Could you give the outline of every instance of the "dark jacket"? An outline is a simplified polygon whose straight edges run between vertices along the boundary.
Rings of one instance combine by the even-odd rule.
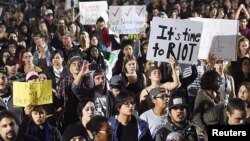
[[[175,126],[173,123],[169,122],[168,121],[165,125],[165,126],[158,130],[158,132],[157,132],[155,137],[155,141],[165,141],[169,133],[170,134],[172,132],[177,132],[182,133],[183,136],[184,134],[185,141],[198,141],[198,138],[195,127],[194,125],[188,122],[187,122],[181,126],[179,127]]]
[[[48,67],[45,71],[45,73],[48,78],[48,79],[52,80],[52,88],[56,89],[56,86],[59,85],[60,80],[69,75],[70,74],[67,68],[65,67],[63,67],[63,71],[61,72],[58,84],[56,82],[56,78],[55,74],[53,70],[53,66]]]
[[[46,141],[62,141],[62,139],[60,131],[56,128],[52,126],[46,122],[44,123],[44,127],[45,128],[41,129],[33,122],[32,121],[28,122],[28,125],[26,129],[26,133],[33,136],[39,137],[41,140]]]
[[[80,121],[76,123],[68,126],[64,131],[62,137],[62,141],[68,141],[74,137],[77,136],[81,136],[87,139],[87,141],[91,141],[91,139],[88,134],[86,128],[83,126],[82,121],[81,123]]]
[[[19,133],[15,141],[42,141],[37,138],[33,136],[26,134]]]
[[[138,137],[138,141],[151,141],[153,140],[149,130],[147,122],[138,118],[135,120],[137,121],[138,133],[140,135],[136,136]],[[120,125],[118,119],[117,121],[117,116],[113,116],[109,118],[109,122],[110,122],[114,132],[114,137],[113,141],[118,141],[117,130],[119,126]],[[132,118],[136,118],[133,116],[132,114]]]
[[[71,89],[72,91],[75,95],[79,101],[83,101],[82,100],[90,98],[95,99],[95,88],[85,88],[82,84],[80,87],[76,85],[73,83],[72,82],[72,87]],[[109,91],[107,91],[105,92],[106,98],[106,112],[105,116],[109,118],[110,117],[114,115],[114,108],[113,110],[114,104],[114,98],[113,94]]]
[[[13,103],[13,94],[11,88],[9,88],[6,94],[0,98],[0,106],[2,106],[6,108],[8,110],[14,113],[14,114],[18,119],[20,123],[23,119],[24,117],[23,107],[22,109],[22,107],[14,106]],[[5,103],[2,98],[3,97],[9,97],[8,101]]]

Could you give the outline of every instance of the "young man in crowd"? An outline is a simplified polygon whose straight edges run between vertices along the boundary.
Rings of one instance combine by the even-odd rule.
[[[225,125],[238,125],[245,124],[245,122],[247,115],[247,106],[243,100],[239,98],[234,98],[230,100],[229,101],[226,107],[226,112]]]
[[[13,113],[9,111],[1,111],[0,114],[0,131],[1,141],[38,141],[40,140],[32,136],[25,134],[21,134],[19,130],[19,121]]]
[[[114,108],[116,112],[116,115],[111,117],[110,118],[109,120],[113,129],[114,139],[114,141],[152,141],[152,139],[148,125],[145,121],[135,117],[133,114],[135,109],[135,101],[132,92],[128,91],[121,91],[115,98],[115,104]]]
[[[172,97],[169,101],[168,109],[169,107],[168,121],[163,128],[160,129],[156,134],[156,141],[165,141],[168,135],[172,132],[178,132],[184,135],[185,141],[198,141],[198,137],[196,131],[196,127],[192,124],[190,122],[187,117],[188,107],[188,106],[184,98],[180,97]]]

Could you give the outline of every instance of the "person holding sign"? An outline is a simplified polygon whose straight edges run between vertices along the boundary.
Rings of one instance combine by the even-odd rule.
[[[176,60],[173,59],[175,58],[169,58],[169,63],[171,67],[172,71],[173,82],[166,82],[162,84],[161,82],[162,76],[162,72],[161,74],[160,68],[156,67],[152,67],[152,68],[148,70],[147,75],[147,76],[150,81],[150,85],[144,89],[142,91],[140,95],[140,104],[139,108],[141,113],[149,109],[147,107],[145,101],[150,91],[154,88],[159,87],[163,87],[168,90],[170,91],[176,88],[180,85],[179,76],[177,76],[176,71]]]

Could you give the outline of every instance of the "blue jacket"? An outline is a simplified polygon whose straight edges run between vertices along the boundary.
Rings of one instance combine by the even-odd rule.
[[[152,136],[151,138],[150,130],[149,130],[147,122],[138,118],[135,120],[137,121],[138,133],[138,141],[153,141]],[[109,122],[110,122],[114,132],[114,136],[113,141],[118,141],[117,132],[117,128],[118,130],[119,123],[117,119],[117,116],[113,116],[109,118]],[[137,117],[134,117],[132,114],[132,118],[135,118]],[[146,136],[148,137],[145,137]]]

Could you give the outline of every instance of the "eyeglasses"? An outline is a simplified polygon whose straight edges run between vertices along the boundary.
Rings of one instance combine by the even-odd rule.
[[[129,107],[130,105],[134,106],[135,104],[135,102],[133,101],[127,101],[123,103],[125,106]]]
[[[162,94],[164,95],[153,97],[156,98],[161,98],[159,99],[169,98],[170,96],[166,94]]]

